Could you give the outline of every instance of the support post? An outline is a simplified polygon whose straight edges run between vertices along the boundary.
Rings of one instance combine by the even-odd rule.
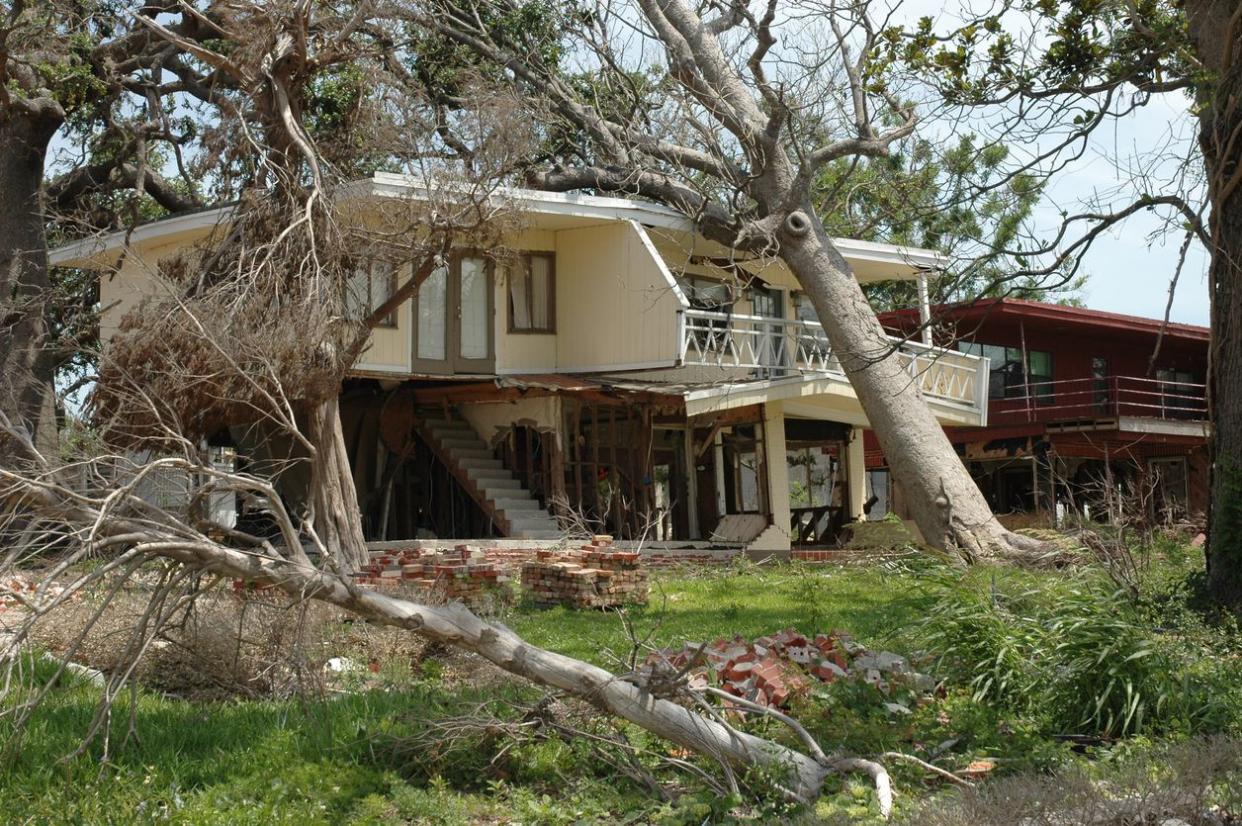
[[[928,346],[933,345],[930,323],[930,304],[927,277],[928,270],[919,270],[917,280],[921,329],[921,341]]]
[[[697,455],[694,437],[694,427],[688,424],[683,432],[683,456],[684,472],[686,476],[686,502],[688,521],[689,539],[697,539],[701,538],[698,521],[698,498],[699,494],[697,481]]]
[[[788,536],[791,519],[789,492],[787,451],[783,411],[781,402],[769,402],[764,405],[764,423],[765,439],[763,447],[767,474],[769,507],[773,525]]]
[[[864,509],[866,494],[866,473],[863,428],[852,427],[847,441],[845,463],[847,485],[846,518],[850,520],[860,520],[865,518]]]

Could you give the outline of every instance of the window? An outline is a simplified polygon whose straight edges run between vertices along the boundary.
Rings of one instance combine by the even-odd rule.
[[[346,282],[345,306],[347,317],[353,320],[362,321],[392,297],[396,290],[396,268],[389,262],[371,260],[358,264]],[[397,314],[395,310],[379,321],[376,326],[385,327],[397,327]]]
[[[734,301],[732,289],[729,284],[712,279],[690,276],[681,276],[677,280],[692,309],[723,313],[731,312]]]
[[[791,505],[796,508],[831,506],[837,473],[837,462],[823,447],[802,447],[787,450],[788,479],[790,500]]]
[[[418,289],[416,302],[417,324],[416,357],[420,359],[438,361],[444,360],[447,356],[447,302],[449,266],[442,264],[431,272]]]
[[[871,504],[870,510],[866,510],[866,521],[880,521],[890,512],[890,485],[889,472],[886,468],[882,470],[870,470],[866,471],[865,494],[865,501]]]
[[[547,333],[554,332],[555,303],[554,298],[554,255],[550,253],[529,253],[521,257],[508,268],[508,278],[509,332],[536,332]]]
[[[677,278],[678,283],[692,309],[728,315],[732,312],[734,301],[733,290],[729,284],[711,279],[684,275]],[[694,319],[691,323],[695,340],[702,353],[717,352],[724,352],[728,349],[729,339],[729,321],[725,319],[716,319]]]
[[[1052,383],[1052,357],[1048,351],[1027,350],[1027,365],[1024,369],[1021,348],[958,341],[957,348],[960,352],[990,358],[989,399],[1024,398],[1029,394],[1037,403],[1048,404],[1053,402],[1054,390]]]
[[[1195,386],[1193,373],[1186,371],[1165,368],[1156,370],[1156,376],[1159,382],[1160,400],[1160,410],[1156,415],[1175,418],[1193,418],[1203,413],[1205,408],[1202,392]]]

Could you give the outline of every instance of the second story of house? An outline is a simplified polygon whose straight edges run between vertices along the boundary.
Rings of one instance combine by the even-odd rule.
[[[728,393],[730,404],[812,395],[835,397],[842,411],[856,413],[858,405],[810,305],[794,277],[777,257],[748,257],[699,235],[685,215],[644,201],[508,189],[497,193],[510,217],[493,248],[462,243],[423,282],[414,295],[375,327],[355,374],[382,380],[469,380],[510,375],[611,374],[702,388],[704,410]],[[143,298],[168,292],[158,272],[161,259],[207,243],[229,224],[232,213],[228,207],[156,221],[125,233],[73,243],[51,252],[52,264],[100,270],[101,338],[104,342]],[[984,361],[973,354],[901,342],[900,356],[945,423],[979,424],[983,416]],[[932,251],[843,239],[836,242],[861,282],[926,279],[942,261]],[[360,316],[385,303],[414,270],[389,233],[382,255],[360,248],[355,278],[349,283],[345,306]],[[381,174],[350,185],[337,211],[364,226],[384,204],[427,198],[416,182],[399,175]]]
[[[932,308],[935,339],[943,346],[989,358],[988,426],[999,427],[1032,424],[1068,429],[1105,419],[1117,423],[1118,429],[1140,431],[1150,428],[1199,427],[1206,416],[1206,385],[1209,333],[1208,328],[1063,305],[1007,298]],[[903,310],[884,314],[880,319],[891,332],[909,334],[919,326],[918,314]]]

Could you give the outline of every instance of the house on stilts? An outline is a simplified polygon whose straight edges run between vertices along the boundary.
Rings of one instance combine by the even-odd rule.
[[[831,543],[842,524],[862,516],[870,491],[864,449],[867,419],[797,281],[778,259],[750,259],[697,234],[690,219],[661,205],[616,198],[505,189],[501,194],[516,219],[499,249],[459,248],[372,334],[370,344],[342,389],[341,413],[366,535],[377,542],[423,537],[552,539],[574,522],[622,538],[686,545],[714,543],[772,553]],[[100,270],[101,336],[104,343],[137,301],[164,288],[156,273],[159,260],[212,237],[231,215],[228,207],[155,221],[124,233],[84,240],[52,251],[52,264]],[[955,429],[986,425],[990,365],[981,355],[894,338],[893,345],[940,422]],[[837,243],[860,281],[917,280],[924,288],[942,261],[932,251],[842,239]],[[421,197],[417,182],[399,175],[379,174],[349,186],[340,213],[363,216],[380,202]],[[360,245],[354,295],[365,308],[383,305],[410,265],[372,262],[368,245]],[[246,462],[251,447],[224,433],[219,444]]]

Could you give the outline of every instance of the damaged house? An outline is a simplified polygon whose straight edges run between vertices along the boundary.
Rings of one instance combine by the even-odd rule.
[[[1209,328],[1068,306],[1004,298],[933,308],[938,344],[989,359],[987,427],[947,427],[948,434],[997,514],[1059,514],[1074,511],[1093,518],[1109,518],[1122,497],[1149,518],[1201,520],[1207,506],[1209,466],[1206,392]],[[911,333],[921,327],[920,313],[903,310],[882,314],[881,321],[895,333]],[[867,444],[867,462],[873,480],[885,480],[883,453],[872,438]],[[900,491],[894,491],[893,509],[901,515]]]
[[[518,219],[498,249],[458,248],[372,333],[370,344],[342,389],[341,414],[367,538],[376,541],[429,537],[549,539],[576,525],[630,539],[680,543],[713,542],[773,551],[829,543],[842,523],[861,517],[871,496],[864,450],[867,419],[797,281],[777,260],[746,260],[696,234],[691,222],[677,212],[647,202],[507,189],[503,196]],[[160,259],[208,239],[230,216],[227,208],[163,219],[126,232],[53,250],[53,264],[100,270],[103,341],[138,300],[161,287],[155,272]],[[989,378],[987,355],[893,340],[937,418],[954,432],[987,423]],[[926,279],[941,262],[931,251],[845,240],[837,243],[861,282]],[[350,293],[363,310],[381,306],[394,291],[403,265],[369,259],[367,249],[358,249],[358,275]],[[384,199],[419,198],[418,186],[400,175],[380,174],[351,186],[349,214],[362,215]],[[216,440],[224,453],[252,462],[256,447],[227,432]]]

